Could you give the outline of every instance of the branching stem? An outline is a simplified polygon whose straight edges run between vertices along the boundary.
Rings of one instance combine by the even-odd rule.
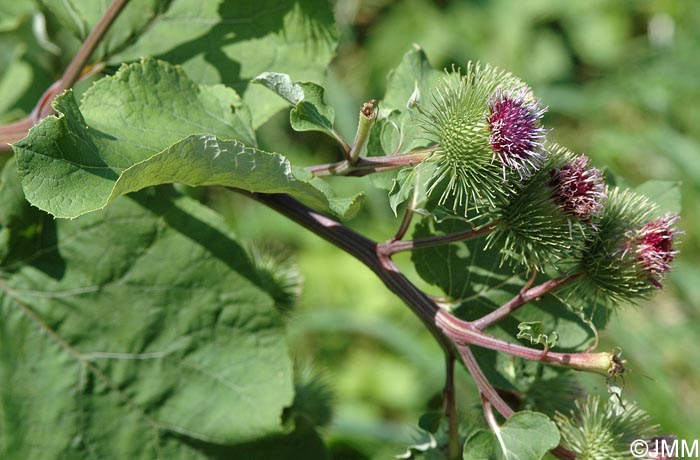
[[[391,240],[385,243],[380,244],[378,250],[383,253],[390,256],[398,252],[440,245],[477,238],[485,235],[489,233],[496,227],[497,223],[492,223],[479,228],[445,235],[439,235],[413,240],[401,241],[403,240]]]
[[[614,354],[605,352],[599,353],[562,353],[548,352],[544,353],[540,350],[537,350],[501,340],[485,333],[475,327],[472,323],[458,319],[445,310],[441,310],[436,313],[435,322],[457,345],[475,345],[529,360],[552,365],[599,373],[608,376],[612,372],[616,371],[616,366]]]
[[[515,297],[505,304],[483,317],[471,322],[474,327],[481,330],[485,329],[506,317],[525,304],[546,294],[562,287],[574,281],[584,273],[576,273],[576,274],[554,278],[532,288],[528,287],[533,283],[529,282]],[[530,281],[535,281],[533,276]]]
[[[393,292],[417,315],[446,352],[453,352],[454,345],[473,345],[490,349],[526,359],[553,365],[600,373],[606,375],[617,369],[613,353],[544,353],[539,350],[504,341],[483,332],[469,322],[458,319],[446,311],[439,308],[432,299],[405,277],[389,256],[379,251],[377,243],[333,220],[316,212],[285,194],[257,194],[234,189],[239,192],[251,197],[286,216],[352,255],[369,267],[384,283]]]

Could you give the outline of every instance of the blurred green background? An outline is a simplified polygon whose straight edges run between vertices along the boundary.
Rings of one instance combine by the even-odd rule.
[[[620,346],[629,368],[623,394],[641,405],[666,431],[691,440],[700,432],[700,368],[695,364],[700,352],[700,220],[694,218],[700,208],[700,2],[663,0],[609,2],[601,0],[562,1],[558,0],[431,1],[341,0],[334,4],[341,37],[338,55],[329,70],[327,99],[335,108],[340,132],[351,139],[356,125],[356,111],[364,100],[383,97],[386,75],[414,43],[421,46],[438,69],[476,59],[508,69],[531,84],[549,110],[545,122],[554,140],[591,157],[598,167],[606,167],[631,187],[650,179],[682,181],[683,202],[682,241],[675,271],[655,298],[636,307],[625,307],[618,312],[603,335],[602,350]],[[401,442],[411,438],[419,414],[437,397],[442,385],[442,356],[413,316],[359,263],[272,213],[223,194],[214,201],[228,213],[240,234],[262,241],[282,238],[294,251],[307,281],[299,310],[293,318],[290,337],[303,362],[311,362],[335,389],[336,403],[334,423],[326,430],[335,458],[386,458],[399,452]],[[290,133],[285,112],[264,126],[260,137],[267,147],[307,164],[336,160],[339,151],[321,136]],[[387,199],[366,180],[345,179],[338,182],[349,191],[370,190],[365,211],[349,224],[381,240],[389,238],[398,224],[388,210]],[[479,417],[472,384],[464,373],[460,374],[460,407],[464,417]],[[600,377],[585,378],[589,387],[603,392],[606,384]]]

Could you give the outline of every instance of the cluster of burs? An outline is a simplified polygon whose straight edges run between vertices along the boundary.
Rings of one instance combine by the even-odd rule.
[[[420,167],[431,168],[426,191],[434,207],[477,225],[488,223],[497,225],[487,237],[488,246],[499,249],[504,262],[547,273],[579,274],[569,291],[581,299],[609,305],[642,297],[659,287],[676,253],[674,246],[676,215],[661,212],[651,200],[635,191],[607,184],[601,171],[590,164],[590,159],[549,141],[550,131],[541,124],[546,111],[529,86],[513,75],[493,67],[470,63],[464,72],[456,71],[446,74],[428,101],[417,104],[422,124],[430,140],[437,144],[435,151]]]

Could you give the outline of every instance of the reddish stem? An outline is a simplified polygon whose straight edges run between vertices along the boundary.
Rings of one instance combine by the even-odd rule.
[[[497,223],[492,223],[480,228],[450,234],[433,236],[414,240],[400,241],[402,240],[391,240],[385,243],[380,244],[378,250],[382,253],[390,256],[398,252],[440,245],[477,238],[488,234],[496,227]]]
[[[576,274],[555,278],[547,281],[537,286],[528,289],[530,283],[515,297],[505,304],[483,317],[471,322],[474,327],[481,330],[485,329],[508,316],[514,311],[523,305],[533,300],[541,297],[547,293],[560,288],[578,279],[584,273],[576,273]]]
[[[541,351],[504,341],[484,333],[469,322],[458,319],[444,310],[440,310],[435,317],[435,323],[458,345],[475,345],[526,359],[543,363],[599,373],[607,376],[614,372],[618,372],[614,355],[610,353],[562,353],[548,352],[544,353]]]
[[[31,127],[53,112],[52,102],[55,97],[74,85],[76,81],[97,72],[102,67],[96,66],[86,74],[82,74],[84,68],[98,45],[121,12],[129,0],[114,0],[107,9],[98,23],[88,36],[66,69],[61,79],[51,85],[40,98],[31,114],[19,121],[0,127],[0,152],[11,152],[11,144],[18,141],[25,137]]]

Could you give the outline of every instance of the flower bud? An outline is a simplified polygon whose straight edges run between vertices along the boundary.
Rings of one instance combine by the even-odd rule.
[[[540,167],[544,160],[543,147],[546,131],[539,123],[546,109],[540,107],[539,101],[533,98],[529,88],[519,88],[518,90],[506,91],[500,86],[488,99],[489,112],[487,119],[490,133],[489,142],[492,149],[502,165],[504,181],[507,168],[516,170],[521,178],[528,176]]]
[[[643,266],[650,275],[652,283],[661,288],[661,286],[656,278],[662,278],[671,268],[670,264],[673,260],[678,251],[673,249],[674,238],[679,232],[673,228],[673,224],[678,220],[678,216],[668,213],[667,214],[655,220],[649,222],[634,233],[631,237],[631,248],[635,251],[637,260],[640,261]]]
[[[477,209],[483,205],[493,206],[496,199],[510,192],[512,185],[504,181],[507,170],[516,170],[522,179],[537,168],[544,156],[540,151],[544,138],[544,130],[538,126],[543,112],[532,98],[529,88],[520,80],[508,73],[493,67],[469,63],[464,76],[455,71],[447,75],[433,93],[430,111],[424,111],[422,121],[429,139],[437,143],[437,147],[430,159],[436,163],[435,172],[429,180],[427,191],[429,195],[438,190],[443,191],[438,204],[443,205],[449,201],[453,210],[462,209],[465,215],[470,206]]]
[[[589,167],[589,160],[584,154],[569,161],[562,166],[551,170],[551,184],[554,188],[554,200],[567,214],[575,216],[585,222],[590,222],[591,217],[600,213],[603,208],[603,201],[607,197],[602,174],[597,168]]]

